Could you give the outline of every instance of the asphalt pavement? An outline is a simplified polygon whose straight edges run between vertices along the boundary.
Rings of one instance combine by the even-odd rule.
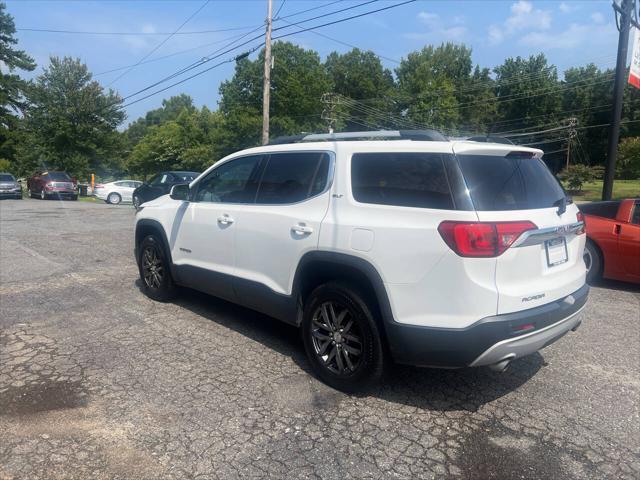
[[[174,302],[161,305],[142,295],[133,255],[134,211],[130,205],[112,206],[98,203],[27,200],[0,201],[0,479],[193,479],[257,477],[282,478],[458,478],[471,479],[640,478],[640,290],[629,285],[608,282],[592,289],[582,327],[537,354],[514,362],[504,374],[487,369],[437,370],[394,366],[386,382],[367,395],[349,396],[326,387],[311,375],[297,330],[259,314],[195,292],[186,291]]]

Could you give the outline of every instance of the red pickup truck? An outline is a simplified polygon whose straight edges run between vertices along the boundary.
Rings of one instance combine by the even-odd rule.
[[[36,197],[44,200],[49,198],[53,198],[77,200],[78,194],[76,180],[70,177],[66,172],[56,171],[46,171],[42,172],[37,172],[32,176],[27,179],[27,187],[29,197]]]
[[[585,218],[587,238],[584,255],[585,262],[588,271],[587,280],[591,282],[601,277],[635,283],[640,283],[640,199],[627,199],[619,201],[596,202],[578,205]]]

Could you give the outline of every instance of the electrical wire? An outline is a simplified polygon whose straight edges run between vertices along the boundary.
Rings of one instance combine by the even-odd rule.
[[[145,55],[135,64],[112,80],[107,86],[110,86],[125,76],[160,48],[178,32],[192,19],[198,14],[209,4],[211,0],[205,0],[203,4],[184,21],[182,23],[173,33],[169,35],[152,49],[152,50]]]

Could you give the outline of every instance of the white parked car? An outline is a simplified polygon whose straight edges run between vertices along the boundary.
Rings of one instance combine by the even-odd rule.
[[[103,184],[96,184],[94,187],[94,194],[96,198],[103,200],[107,203],[114,204],[119,204],[122,202],[131,202],[132,200],[133,191],[143,183],[141,181],[129,180],[121,180]]]
[[[506,144],[448,140],[435,131],[309,135],[235,153],[216,163],[188,185],[175,185],[170,194],[145,203],[137,215],[135,238],[136,255],[144,292],[151,298],[166,301],[176,293],[176,284],[194,288],[265,313],[301,328],[305,349],[314,372],[325,382],[342,390],[356,390],[380,378],[387,360],[416,365],[442,367],[490,366],[503,371],[512,360],[538,351],[579,326],[588,294],[583,257],[586,236],[582,216],[543,162],[541,150]]]

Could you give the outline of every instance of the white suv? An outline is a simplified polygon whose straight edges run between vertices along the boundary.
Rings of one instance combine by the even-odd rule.
[[[588,294],[583,257],[585,238],[582,216],[541,159],[543,151],[507,144],[447,140],[434,131],[396,131],[290,137],[272,144],[235,153],[217,162],[189,185],[175,186],[170,194],[144,204],[137,216],[135,237],[136,253],[144,292],[153,299],[168,301],[180,285],[200,290],[272,316],[301,328],[310,364],[321,379],[338,389],[355,390],[379,378],[388,359],[407,364],[441,367],[489,366],[502,371],[512,359],[536,352],[579,325]]]

